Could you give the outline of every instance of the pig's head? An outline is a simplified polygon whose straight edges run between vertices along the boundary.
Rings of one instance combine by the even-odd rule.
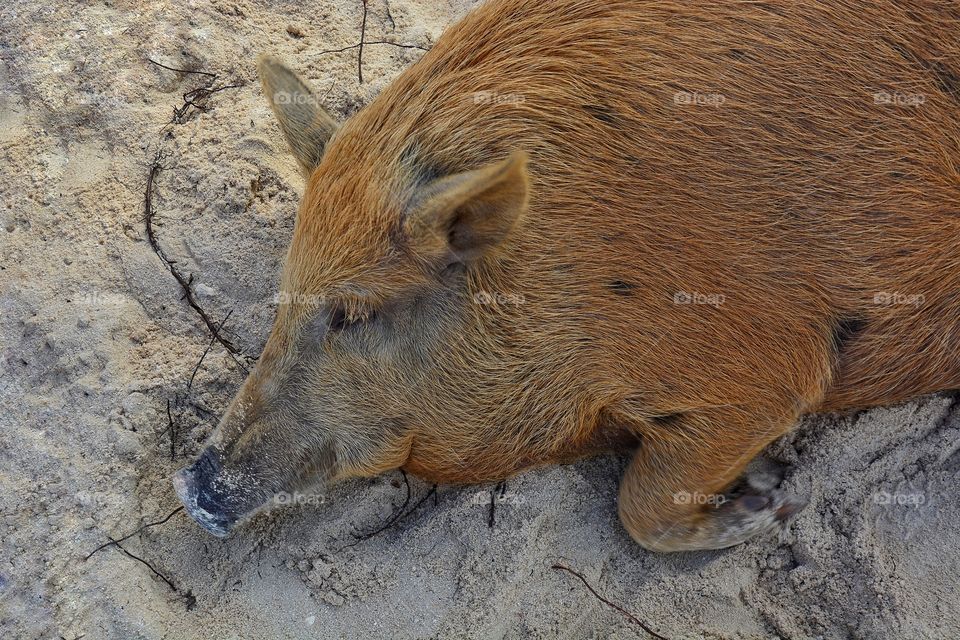
[[[341,126],[321,109],[315,96],[301,79],[274,59],[263,58],[259,66],[264,89],[288,143],[308,181],[283,272],[276,319],[264,351],[197,461],[174,475],[174,485],[189,514],[212,534],[225,535],[235,523],[274,501],[277,495],[307,492],[335,478],[372,475],[401,467],[435,480],[472,481],[513,471],[483,463],[498,445],[484,434],[493,427],[510,431],[514,425],[502,424],[503,383],[510,384],[514,395],[552,392],[525,383],[537,370],[513,364],[503,348],[509,338],[494,338],[488,327],[504,309],[475,303],[478,290],[502,290],[496,282],[508,268],[510,242],[520,229],[528,198],[527,158],[520,152],[506,152],[479,165],[448,170],[424,160],[415,130],[397,131],[384,127],[379,114],[362,112]]]

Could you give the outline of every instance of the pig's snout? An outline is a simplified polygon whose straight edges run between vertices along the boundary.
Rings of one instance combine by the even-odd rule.
[[[176,492],[190,517],[212,534],[219,537],[225,537],[239,518],[228,506],[229,499],[218,487],[222,464],[219,457],[212,449],[208,448],[197,461],[175,473],[172,480]]]

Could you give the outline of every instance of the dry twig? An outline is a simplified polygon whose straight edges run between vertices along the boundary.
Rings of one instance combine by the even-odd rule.
[[[362,69],[364,47],[370,45],[388,45],[400,48],[413,48],[425,51],[429,51],[429,49],[415,44],[406,44],[383,40],[367,41],[365,37],[369,11],[368,0],[361,0],[363,9],[359,43],[339,48],[320,51],[316,55],[345,52],[354,49],[358,49],[357,63],[358,79],[360,84],[364,83]],[[388,5],[387,6],[387,16],[395,30],[395,24]]]
[[[373,531],[365,534],[353,534],[356,539],[355,541],[344,546],[343,549],[352,547],[363,541],[367,540],[392,527],[416,511],[432,496],[436,499],[437,488],[436,484],[415,504],[408,510],[403,511],[410,499],[410,488],[406,473],[402,471],[404,479],[407,484],[407,496],[405,502],[401,507],[385,524]]]
[[[128,539],[138,534],[142,531],[150,527],[157,526],[165,523],[171,519],[175,514],[183,510],[184,507],[180,506],[161,520],[154,522],[146,523],[133,532],[116,540],[110,537],[110,541],[98,547],[88,554],[84,559],[84,562],[101,550],[109,546],[115,545]]]
[[[213,336],[234,358],[235,362],[247,373],[247,368],[234,357],[243,354],[231,342],[222,336],[219,329],[196,299],[192,286],[193,275],[184,276],[176,266],[176,262],[167,256],[158,242],[153,225],[155,210],[153,204],[153,198],[156,178],[162,169],[163,152],[161,148],[156,153],[148,174],[144,197],[145,223],[148,240],[153,250],[165,265],[183,290],[184,298],[192,309],[198,314]]]
[[[653,631],[650,627],[626,610],[602,596],[590,585],[583,575],[564,565],[557,563],[552,565],[552,569],[566,571],[578,578],[596,598],[610,607],[616,610],[638,625],[649,635],[659,640],[667,640],[665,637]]]

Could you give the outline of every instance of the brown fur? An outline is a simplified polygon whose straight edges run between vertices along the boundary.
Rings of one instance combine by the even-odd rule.
[[[536,465],[641,444],[623,480],[619,511],[627,529],[642,545],[663,550],[727,546],[766,527],[739,513],[675,501],[676,492],[721,494],[756,454],[807,414],[885,404],[960,385],[960,12],[955,3],[838,1],[729,3],[682,1],[491,0],[446,33],[429,53],[337,131],[308,182],[281,287],[344,307],[349,317],[414,308],[420,299],[438,300],[430,315],[392,325],[405,348],[392,351],[386,338],[362,354],[328,345],[306,366],[297,348],[319,305],[282,305],[263,357],[238,398],[272,398],[291,385],[325,407],[278,442],[270,433],[242,436],[261,446],[280,447],[286,460],[322,441],[336,450],[336,476],[370,474],[400,467],[436,483],[492,481]],[[470,254],[445,251],[442,220],[423,212],[435,180],[509,165],[518,176],[504,187],[477,178],[475,215],[454,195],[445,211],[471,230],[486,217],[508,212],[499,237]],[[876,104],[874,93],[922,94],[920,105]],[[721,104],[676,104],[676,93],[723,94]],[[681,292],[722,297],[722,304],[676,304]],[[883,293],[914,297],[914,304],[877,304]],[[223,428],[249,433],[249,421],[227,415]],[[441,231],[424,236],[412,232],[432,223]],[[508,300],[475,305],[487,292]],[[264,413],[291,409],[273,399]]]

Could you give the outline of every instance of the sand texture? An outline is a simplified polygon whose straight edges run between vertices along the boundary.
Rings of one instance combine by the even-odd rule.
[[[149,242],[145,225],[145,192],[152,173],[153,231],[162,251],[191,282],[196,302],[240,353],[255,357],[266,339],[275,307],[272,302],[303,182],[259,87],[253,60],[262,51],[279,55],[314,83],[331,113],[344,119],[366,104],[474,4],[461,0],[370,0],[366,38],[415,46],[367,45],[359,82],[357,49],[323,54],[358,43],[362,14],[360,0],[258,3],[247,0],[63,2],[11,0],[0,5],[0,637],[12,639],[469,638],[648,638],[635,622],[597,599],[558,562],[582,574],[595,590],[668,638],[787,638],[944,639],[960,637],[960,413],[950,397],[936,396],[847,418],[811,418],[768,451],[759,465],[784,476],[783,488],[810,501],[785,532],[721,552],[657,556],[633,544],[617,520],[614,498],[625,460],[611,456],[527,473],[500,487],[436,488],[412,478],[406,517],[365,540],[404,505],[408,487],[399,473],[335,486],[320,500],[262,515],[224,541],[213,538],[181,513],[121,543],[166,578],[113,546],[84,558],[101,544],[165,517],[179,506],[168,477],[196,454],[240,384],[248,361],[211,342],[209,331]],[[148,61],[207,74],[166,70]]]

